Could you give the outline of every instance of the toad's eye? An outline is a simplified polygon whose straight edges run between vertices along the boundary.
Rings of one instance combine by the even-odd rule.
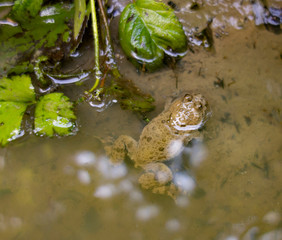
[[[190,94],[185,94],[184,99],[183,98],[184,102],[188,102],[192,101],[193,98],[192,97]]]

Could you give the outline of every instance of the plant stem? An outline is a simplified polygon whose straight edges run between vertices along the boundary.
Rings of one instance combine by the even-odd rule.
[[[97,0],[100,10],[100,12],[102,16],[102,20],[103,20],[106,33],[106,48],[107,56],[109,59],[111,71],[114,76],[114,77],[119,78],[121,77],[121,75],[118,69],[114,56],[114,51],[112,45],[110,32],[104,6],[102,2],[102,0]]]
[[[93,92],[98,86],[100,81],[101,75],[99,57],[100,57],[99,50],[100,52],[99,45],[99,38],[97,22],[96,9],[94,0],[90,0],[91,9],[92,19],[92,23],[94,38],[95,56],[95,78],[96,78],[95,82],[93,86],[89,91],[89,92]]]

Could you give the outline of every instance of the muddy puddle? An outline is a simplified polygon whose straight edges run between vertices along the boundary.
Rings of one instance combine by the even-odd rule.
[[[174,1],[178,9],[177,13],[182,22],[187,34],[190,27],[189,16],[193,16],[194,22],[198,18],[198,26],[205,25],[208,17],[214,17],[212,27],[214,39],[214,48],[210,52],[201,47],[196,47],[183,58],[174,71],[168,68],[152,73],[137,73],[134,67],[124,58],[120,49],[116,47],[121,72],[145,92],[149,93],[155,98],[156,110],[147,114],[151,120],[163,110],[167,98],[186,92],[199,92],[207,98],[212,110],[212,116],[202,131],[203,140],[189,145],[180,156],[187,172],[188,194],[175,201],[168,197],[154,194],[141,188],[137,182],[142,170],[134,168],[130,160],[119,166],[111,165],[100,140],[109,136],[116,137],[122,134],[129,135],[138,139],[146,123],[132,112],[122,110],[116,102],[105,109],[82,104],[77,107],[78,122],[80,130],[77,135],[59,139],[47,139],[30,136],[18,140],[0,151],[0,239],[61,239],[75,240],[86,239],[119,239],[204,240],[208,239],[221,240],[282,240],[282,187],[281,163],[282,151],[281,100],[282,96],[281,68],[282,40],[281,35],[268,30],[263,26],[256,26],[252,6],[248,1],[197,1],[206,3],[198,13],[189,9],[193,1]],[[70,96],[75,94],[76,86],[65,86],[65,92]],[[281,1],[268,1],[276,8],[281,7]],[[117,9],[121,4],[114,0],[114,5]],[[117,37],[113,30],[113,40],[117,43]],[[83,58],[91,60],[85,53]]]

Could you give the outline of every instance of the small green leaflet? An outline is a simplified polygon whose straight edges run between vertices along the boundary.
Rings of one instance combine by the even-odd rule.
[[[32,103],[35,101],[35,97],[34,88],[28,75],[22,75],[20,76],[14,76],[11,78],[2,78],[0,82],[0,101],[21,102],[28,103]]]
[[[43,136],[47,136],[51,137],[57,134],[61,136],[72,135],[75,128],[75,124],[73,120],[77,119],[76,118],[73,112],[73,104],[69,100],[69,98],[65,96],[61,93],[53,93],[42,96],[36,106],[35,113],[35,127],[34,132],[38,135]]]
[[[5,145],[9,142],[19,137],[21,134],[20,125],[21,127],[22,118],[26,109],[28,105],[26,103],[14,102],[0,102],[0,145],[4,146]]]
[[[138,64],[145,65],[146,69],[150,70],[154,70],[162,64],[165,53],[166,54],[172,57],[182,56],[185,55],[187,48],[187,40],[181,24],[171,8],[163,3],[152,0],[138,0],[135,2],[127,5],[121,15],[119,26],[119,36],[121,45],[126,55],[131,59],[133,63]]]
[[[15,76],[11,78],[4,78],[0,79],[0,145],[4,146],[4,145],[20,136],[21,134],[21,124],[24,113],[28,105],[35,103],[35,96],[34,89],[32,85],[30,77],[26,75],[22,75],[20,76]]]

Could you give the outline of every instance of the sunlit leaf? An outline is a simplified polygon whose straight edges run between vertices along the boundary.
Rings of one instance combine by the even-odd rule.
[[[20,136],[21,135],[21,131],[20,129],[23,115],[28,105],[29,104],[17,102],[0,102],[0,145],[4,146],[4,145]]]
[[[4,78],[0,79],[0,145],[4,146],[6,143],[15,139],[21,135],[21,126],[22,118],[27,107],[29,105],[35,102],[35,94],[34,89],[29,76],[27,75],[22,75],[20,76],[14,76],[10,78]]]
[[[73,134],[73,130],[75,129],[75,125],[74,121],[76,118],[73,111],[73,104],[69,100],[69,98],[65,96],[61,93],[52,93],[44,96],[40,98],[36,106],[35,113],[35,121],[34,123],[35,127],[34,131],[37,135],[53,137],[56,134],[60,136],[64,136]]]
[[[34,88],[31,82],[31,80],[30,76],[26,75],[23,75],[19,76],[14,76],[10,78],[4,78],[0,79],[0,101],[21,102],[27,103],[31,103],[35,101],[35,97]]]
[[[163,63],[164,54],[174,57],[184,55],[187,49],[187,40],[181,24],[171,8],[163,3],[152,0],[138,0],[130,4],[125,8],[121,15],[119,27],[119,36],[121,45],[126,55],[135,63],[141,64],[149,70],[153,70],[159,67]]]

